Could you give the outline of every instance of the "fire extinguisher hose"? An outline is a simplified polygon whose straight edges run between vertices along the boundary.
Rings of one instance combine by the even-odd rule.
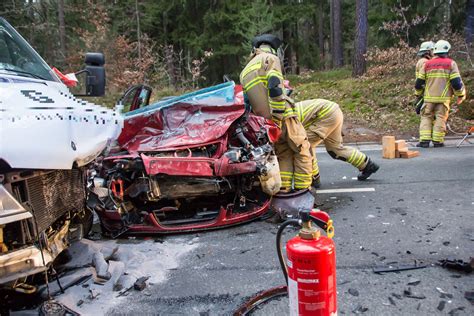
[[[251,314],[256,308],[272,299],[287,295],[287,286],[278,286],[273,288],[263,291],[257,294],[251,298],[236,310],[233,314],[233,316],[246,316]]]
[[[278,257],[282,271],[283,274],[285,278],[286,284],[288,284],[288,275],[286,263],[282,253],[281,246],[281,237],[284,230],[287,226],[291,225],[296,226],[300,226],[300,221],[295,219],[292,219],[285,221],[279,228],[277,232],[276,239],[276,245]]]
[[[254,309],[268,301],[272,299],[280,296],[287,295],[287,286],[278,286],[264,291],[257,294],[246,302],[236,310],[233,314],[233,316],[245,316],[250,314]],[[291,225],[296,226],[300,226],[300,220],[291,219],[284,222],[279,228],[277,232],[276,239],[276,244],[278,257],[281,267],[283,273],[285,278],[286,283],[288,284],[288,278],[287,267],[281,249],[281,238],[284,230],[287,226]]]

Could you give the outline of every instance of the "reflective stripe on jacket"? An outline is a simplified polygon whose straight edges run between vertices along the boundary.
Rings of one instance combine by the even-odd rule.
[[[461,96],[465,93],[458,67],[455,61],[447,57],[438,57],[438,56],[426,62],[424,66],[419,72],[417,79],[424,81],[424,102],[441,103],[450,102],[452,95]],[[453,87],[452,82],[458,83],[458,87]],[[415,90],[420,90],[419,85]]]
[[[270,110],[273,120],[278,123],[282,120],[289,117],[297,117],[293,108],[291,99],[286,94],[283,84],[284,79],[282,74],[280,62],[279,58],[264,48],[256,49],[255,55],[242,71],[240,75],[240,81],[243,87],[244,92],[248,95],[255,93],[266,93],[258,97],[250,98],[254,101],[251,105],[254,112],[261,113],[263,108]],[[268,81],[272,76],[280,79],[281,83],[281,94],[270,97],[268,86]],[[256,85],[262,85],[267,89],[256,89]]]
[[[337,103],[323,99],[314,99],[312,100],[304,101],[296,103],[295,108],[299,119],[302,123],[306,130],[310,125],[315,123],[319,120],[321,120],[328,116],[338,108],[340,107]]]
[[[431,59],[429,59],[425,57],[421,57],[416,64],[415,78],[418,78],[421,70],[424,66],[427,61]],[[421,96],[423,93],[423,89],[419,89],[414,93],[418,96]]]
[[[431,59],[425,58],[427,57],[423,57],[421,58],[420,58],[416,64],[416,76],[417,78],[421,70],[424,66],[427,61]]]

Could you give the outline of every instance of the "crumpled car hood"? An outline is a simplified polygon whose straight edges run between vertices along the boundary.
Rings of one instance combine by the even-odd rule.
[[[153,152],[168,151],[185,147],[194,147],[211,143],[223,136],[234,121],[240,117],[245,111],[241,87],[229,82],[161,102],[156,103],[139,110],[129,112],[125,118],[124,128],[118,140],[121,147],[131,153],[142,152]]]

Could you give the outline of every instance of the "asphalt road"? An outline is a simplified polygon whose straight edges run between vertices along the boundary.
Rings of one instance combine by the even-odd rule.
[[[474,291],[474,274],[466,274],[444,269],[436,265],[437,261],[451,256],[459,259],[468,260],[474,253],[474,147],[456,148],[424,149],[418,158],[387,160],[382,159],[380,149],[367,152],[382,167],[369,181],[359,182],[353,179],[357,174],[356,170],[346,163],[332,160],[326,153],[319,153],[323,189],[346,188],[374,188],[375,192],[337,193],[320,193],[317,198],[317,205],[332,216],[336,230],[338,301],[338,314],[363,313],[367,315],[432,315],[437,314],[474,315],[474,307],[464,296],[465,291]],[[148,295],[133,291],[124,303],[108,311],[110,315],[154,314],[158,315],[230,315],[245,299],[262,290],[283,284],[284,280],[278,264],[274,243],[277,228],[275,224],[259,221],[225,230],[165,238],[171,241],[199,244],[197,248],[180,261],[179,268],[169,271],[167,282],[149,286]],[[374,266],[394,264],[412,264],[416,261],[430,264],[427,268],[396,273],[376,274],[372,270]],[[264,305],[255,315],[286,315],[288,310],[286,297]],[[409,287],[413,295],[426,298],[409,298],[403,294]],[[410,281],[417,285],[407,285]]]

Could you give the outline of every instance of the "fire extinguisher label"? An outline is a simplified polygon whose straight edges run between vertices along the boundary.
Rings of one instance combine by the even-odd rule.
[[[289,268],[293,268],[293,262],[291,260],[287,260],[287,265]]]
[[[310,283],[317,284],[319,283],[319,279],[305,279],[299,278],[298,277],[297,282],[301,283],[312,284]]]
[[[299,314],[298,301],[298,283],[290,277],[288,277],[288,284],[289,304],[290,316],[298,316]]]

